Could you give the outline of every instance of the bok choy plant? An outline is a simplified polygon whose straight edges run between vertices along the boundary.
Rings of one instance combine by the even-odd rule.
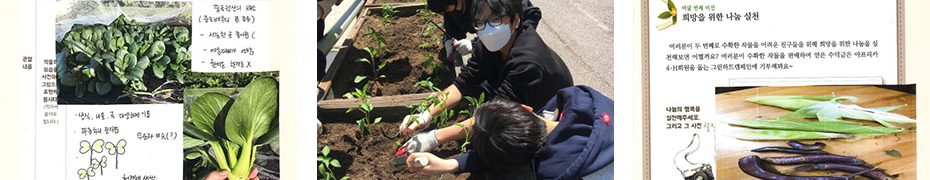
[[[195,99],[191,106],[191,123],[184,123],[184,134],[190,137],[204,141],[213,152],[213,156],[210,163],[220,170],[229,170],[229,179],[234,180],[246,179],[252,168],[255,158],[256,151],[259,146],[270,144],[278,139],[277,115],[278,111],[278,82],[272,78],[259,78],[254,80],[244,88],[236,99],[219,93],[207,93]]]

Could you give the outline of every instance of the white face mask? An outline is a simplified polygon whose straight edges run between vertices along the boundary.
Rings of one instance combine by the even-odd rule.
[[[477,32],[478,37],[481,41],[489,51],[496,52],[503,48],[509,41],[512,32],[509,24],[502,24],[497,27],[493,27],[489,24],[485,24],[486,27],[482,30]]]

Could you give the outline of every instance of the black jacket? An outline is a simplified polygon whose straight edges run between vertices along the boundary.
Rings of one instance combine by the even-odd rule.
[[[465,11],[464,15],[457,18],[450,16],[444,16],[444,27],[447,35],[457,40],[465,39],[467,33],[475,33],[477,32],[473,25],[474,19],[474,10],[472,6],[474,5],[474,0],[465,0],[465,4],[463,10]],[[530,25],[534,28],[536,28],[541,17],[541,12],[539,8],[532,5],[532,3],[528,0],[523,0],[523,7],[522,24]]]
[[[572,86],[573,82],[571,72],[556,52],[552,51],[543,41],[534,28],[526,25],[522,25],[515,30],[516,37],[508,55],[505,59],[501,59],[501,52],[489,52],[482,43],[477,43],[472,57],[463,68],[454,82],[463,95],[476,97],[482,93],[481,84],[486,81],[488,86],[488,95],[494,98],[504,98],[530,106],[537,109],[545,105],[546,101],[555,95],[558,90],[564,88]]]

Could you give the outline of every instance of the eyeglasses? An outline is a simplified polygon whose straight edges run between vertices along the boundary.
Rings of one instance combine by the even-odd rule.
[[[482,31],[486,26],[486,24],[496,28],[503,24],[503,21],[501,16],[493,16],[489,18],[483,18],[485,19],[479,18],[477,19],[474,25],[474,28],[478,31]]]

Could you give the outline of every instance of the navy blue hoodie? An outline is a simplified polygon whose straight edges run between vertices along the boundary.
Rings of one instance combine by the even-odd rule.
[[[537,157],[534,162],[537,179],[579,179],[605,167],[613,162],[613,101],[590,87],[584,86],[574,86],[560,89],[555,97],[551,98],[542,109],[537,110],[537,114],[541,114],[543,110],[547,111],[560,110],[559,123],[547,136],[547,141],[542,152]],[[475,151],[469,151],[461,156],[457,157],[460,172],[491,172],[490,168],[483,164]]]

